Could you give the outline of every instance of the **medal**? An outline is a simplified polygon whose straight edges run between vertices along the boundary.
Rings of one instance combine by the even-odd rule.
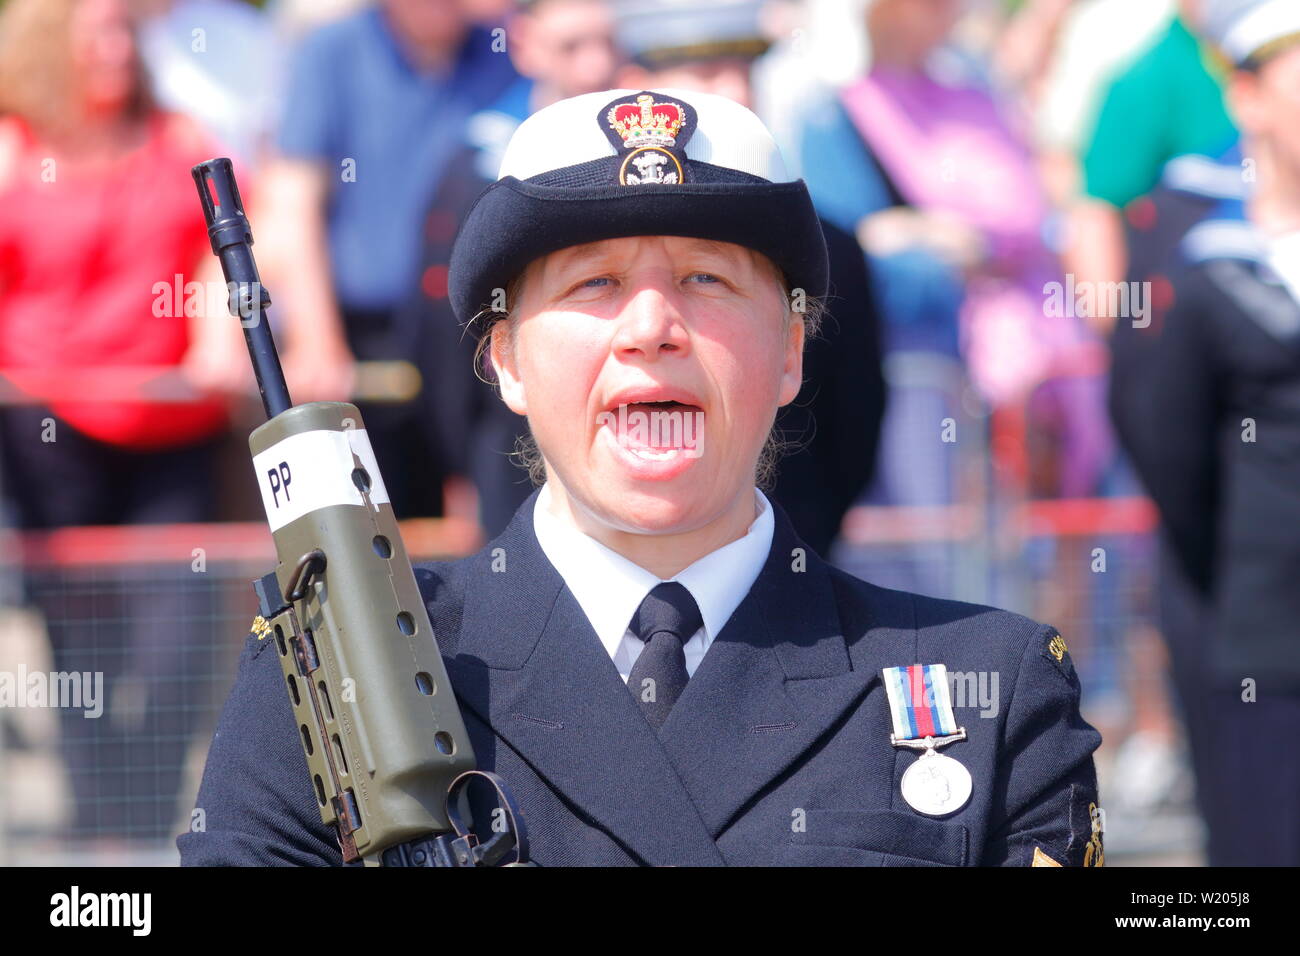
[[[966,804],[972,794],[972,778],[966,767],[955,759],[939,753],[937,748],[966,738],[966,729],[956,727],[949,696],[946,668],[943,664],[885,668],[882,673],[891,709],[893,728],[890,738],[892,746],[919,749],[924,752],[904,773],[900,786],[903,799],[917,812],[931,816],[943,816],[955,812]]]
[[[932,816],[942,816],[961,808],[968,801],[972,791],[972,777],[963,764],[930,748],[905,772],[901,782],[901,792],[906,802],[920,813]]]

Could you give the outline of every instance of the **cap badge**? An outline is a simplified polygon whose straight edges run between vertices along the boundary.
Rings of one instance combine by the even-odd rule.
[[[630,98],[617,100],[602,108],[600,122],[617,153],[626,153],[618,167],[618,182],[622,185],[665,184],[673,185],[685,182],[684,147],[696,124],[695,111],[687,104],[668,101],[656,102],[653,92],[643,91]]]

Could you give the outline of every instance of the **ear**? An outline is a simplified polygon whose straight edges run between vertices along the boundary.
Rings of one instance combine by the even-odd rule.
[[[803,385],[802,371],[803,353],[806,331],[805,322],[801,314],[791,317],[789,330],[785,338],[784,363],[780,391],[779,406],[785,406],[796,398]]]
[[[524,385],[520,376],[510,339],[508,320],[497,322],[492,329],[489,353],[498,381],[502,400],[515,413],[524,416],[528,415]]]

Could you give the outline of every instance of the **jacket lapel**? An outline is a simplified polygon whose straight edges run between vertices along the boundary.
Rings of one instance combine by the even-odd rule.
[[[721,865],[724,861],[655,732],[647,723],[581,609],[537,543],[532,526],[533,496],[520,508],[508,529],[475,559],[466,585],[461,630],[446,662],[457,695],[552,786],[648,865]]]
[[[758,579],[709,649],[662,728],[663,743],[712,836],[718,836],[744,804],[831,730],[842,714],[866,692],[879,670],[852,670],[828,568],[822,560],[796,537],[785,513],[774,504],[776,522],[772,550]]]

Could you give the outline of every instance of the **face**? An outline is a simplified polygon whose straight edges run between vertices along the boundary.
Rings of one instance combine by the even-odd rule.
[[[558,96],[565,98],[609,88],[617,63],[610,10],[603,0],[544,0],[536,9],[517,18],[512,24],[513,53],[519,71],[554,88]]]
[[[763,255],[733,244],[674,237],[628,237],[572,247],[537,260],[528,267],[516,313],[513,348],[504,322],[493,331],[492,354],[507,405],[527,417],[557,494],[563,494],[579,522],[637,534],[678,534],[703,529],[752,501],[755,465],[779,406],[794,400],[801,383],[802,322],[786,322],[784,293],[776,270]]]
[[[690,62],[651,71],[631,66],[624,74],[618,85],[631,88],[678,88],[696,90],[723,96],[750,108],[751,104],[750,61],[740,57],[726,57],[707,60]]]
[[[1255,75],[1237,73],[1232,86],[1232,99],[1235,114],[1243,130],[1250,136],[1269,143],[1279,161],[1294,170],[1300,170],[1300,112],[1300,44],[1289,47],[1268,60]]]
[[[440,50],[457,41],[463,32],[465,17],[460,0],[384,0],[383,5],[389,24],[408,43],[420,49]]]
[[[69,38],[72,62],[81,101],[89,113],[114,112],[123,109],[136,90],[136,49],[127,10],[121,0],[84,0],[77,7],[71,21]]]
[[[868,12],[868,32],[878,59],[920,65],[933,50],[944,42],[960,18],[963,5],[962,0],[875,0]]]
[[[1199,29],[1204,27],[1206,17],[1205,0],[1179,0],[1178,6],[1181,16],[1194,28]]]

